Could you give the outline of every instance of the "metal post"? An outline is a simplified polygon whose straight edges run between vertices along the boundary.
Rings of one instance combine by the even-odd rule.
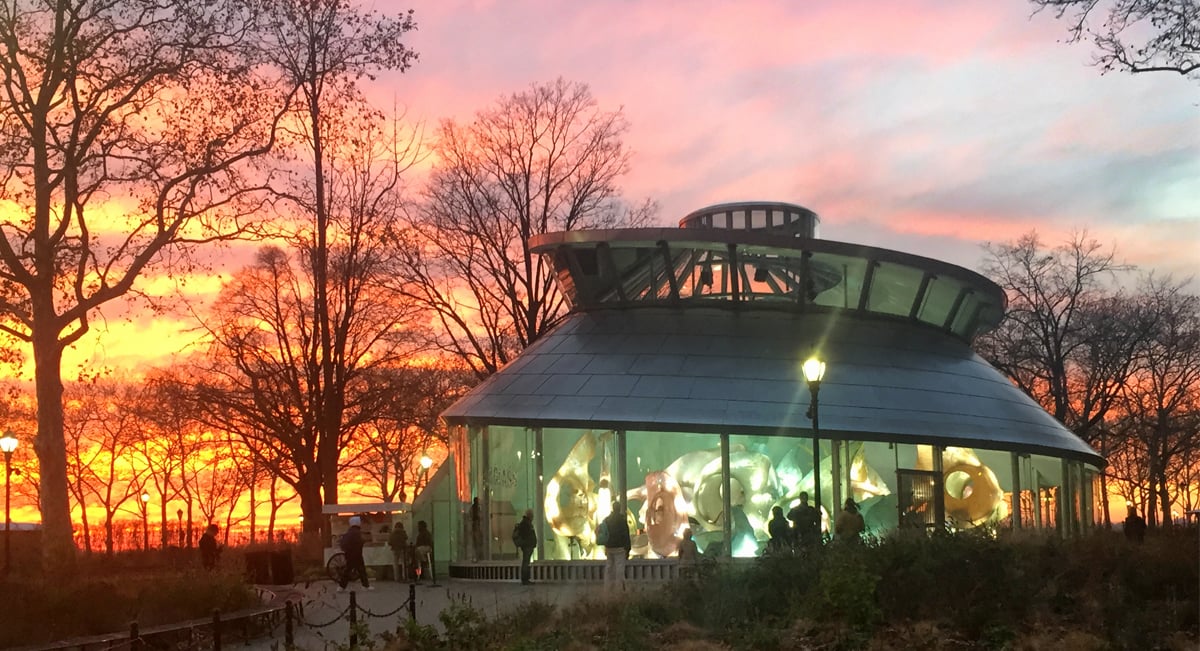
[[[350,597],[348,613],[350,633],[349,636],[349,646],[352,650],[357,647],[358,640],[357,629],[357,613],[356,592],[352,591]]]
[[[285,604],[285,648],[291,650],[294,646],[294,613],[292,601],[288,600]]]
[[[409,591],[408,604],[410,620],[416,622],[416,588],[415,583],[409,583]]]
[[[221,621],[219,609],[214,609],[212,619],[213,645],[213,651],[220,651],[221,647]]]
[[[819,385],[809,382],[811,400],[810,404],[813,430],[812,446],[813,450],[814,480],[814,492],[815,504],[818,514],[818,536],[823,537],[821,511],[823,507],[820,464],[820,453],[821,455],[819,432],[819,405],[818,401]]]
[[[139,626],[137,621],[133,621],[130,625],[130,649],[137,650],[143,648],[143,646],[140,637]]]
[[[11,564],[11,549],[10,545],[11,533],[10,502],[11,468],[11,452],[6,451],[4,454],[5,458],[5,524],[4,547],[4,567],[3,574],[6,578],[10,572]]]

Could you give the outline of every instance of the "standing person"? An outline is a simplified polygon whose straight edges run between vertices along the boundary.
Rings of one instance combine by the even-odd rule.
[[[364,541],[361,529],[362,519],[358,516],[352,516],[349,521],[350,528],[339,538],[339,545],[346,558],[346,566],[339,580],[339,592],[345,591],[352,574],[356,574],[365,590],[372,590],[368,580],[363,553]]]
[[[840,540],[845,540],[849,542],[860,542],[862,533],[865,529],[865,522],[852,498],[846,498],[843,510],[837,517],[835,524],[835,539]]]
[[[820,518],[818,510],[809,503],[809,494],[803,490],[799,495],[799,503],[789,511],[787,517],[792,523],[792,532],[797,544],[802,548],[818,543],[820,539]]]
[[[791,545],[792,536],[788,521],[785,517],[781,506],[774,506],[772,509],[772,517],[768,524],[768,531],[770,538],[768,548],[772,553],[781,554],[785,553],[790,549]]]
[[[476,496],[473,500],[470,510],[470,530],[471,552],[471,559],[474,563],[481,559],[482,555],[482,543],[483,535],[481,521],[482,523],[482,515],[479,497]]]
[[[210,523],[198,542],[202,565],[207,570],[214,570],[221,551],[221,546],[217,543],[216,536],[219,530],[217,525]]]
[[[1128,514],[1124,522],[1124,532],[1127,539],[1132,542],[1139,544],[1143,542],[1147,525],[1144,519],[1138,513],[1135,507],[1129,505],[1128,510]]]
[[[523,517],[514,528],[513,535],[513,543],[521,552],[521,585],[532,585],[531,576],[531,559],[538,542],[537,536],[532,522],[533,518],[533,509],[527,509]]]
[[[698,547],[693,538],[693,533],[690,527],[684,529],[681,540],[678,546],[679,577],[684,578],[690,578],[694,573],[694,569],[698,561],[699,552]]]
[[[409,571],[408,554],[409,542],[407,533],[402,522],[396,522],[388,537],[388,543],[393,555],[393,569],[397,581],[406,580],[411,576]]]
[[[629,527],[624,508],[620,501],[614,501],[611,512],[602,523],[602,533],[606,562],[604,579],[605,583],[605,592],[610,594],[624,587],[625,567],[632,545]]]
[[[434,543],[431,532],[426,521],[422,520],[418,522],[415,546],[415,550],[417,557],[414,562],[417,568],[426,567],[432,574],[433,564],[432,556]],[[418,581],[426,575],[423,569],[418,577]]]

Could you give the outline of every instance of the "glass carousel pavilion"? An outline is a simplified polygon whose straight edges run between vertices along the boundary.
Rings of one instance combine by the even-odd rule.
[[[803,490],[824,508],[826,525],[846,496],[858,502],[870,533],[901,527],[973,527],[1049,528],[1070,534],[1092,526],[1093,479],[1104,460],[969,348],[973,337],[996,326],[1006,308],[1002,288],[972,271],[926,257],[817,238],[818,215],[793,203],[747,202],[710,206],[685,216],[678,227],[556,232],[533,238],[533,250],[552,259],[559,284],[574,308],[564,322],[442,414],[452,431],[453,475],[444,475],[454,561],[516,559],[510,533],[525,509],[533,509],[540,536],[535,559],[571,561],[603,558],[603,548],[594,544],[594,529],[618,501],[635,531],[633,558],[671,558],[684,528],[691,527],[702,553],[752,557],[763,549],[772,506],[791,507]],[[466,513],[473,497],[481,499],[481,542],[471,545]],[[814,356],[827,364],[823,379],[815,385],[806,380],[801,365]]]

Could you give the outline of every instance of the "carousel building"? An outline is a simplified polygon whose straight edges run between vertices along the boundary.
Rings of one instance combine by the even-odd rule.
[[[679,227],[560,232],[536,236],[533,251],[550,259],[572,308],[564,322],[442,414],[452,431],[452,462],[441,475],[444,556],[452,566],[517,558],[509,533],[526,509],[533,509],[539,532],[538,561],[587,561],[604,557],[594,540],[595,528],[617,502],[635,531],[633,558],[660,559],[674,556],[683,529],[691,528],[702,553],[754,557],[764,549],[772,506],[789,510],[803,490],[823,509],[826,528],[845,497],[857,501],[870,533],[903,527],[968,529],[982,526],[1053,529],[1069,534],[1092,526],[1094,478],[1105,460],[970,349],[974,337],[996,326],[1006,309],[1002,288],[975,272],[937,260],[880,248],[818,239],[818,215],[792,203],[747,202],[710,206],[683,217]],[[472,534],[469,504],[480,498],[479,534]],[[824,377],[805,377],[805,361],[823,361]]]

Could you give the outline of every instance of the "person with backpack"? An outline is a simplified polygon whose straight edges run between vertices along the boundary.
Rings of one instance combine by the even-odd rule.
[[[536,532],[532,522],[533,518],[533,509],[527,509],[523,517],[514,528],[512,535],[514,545],[521,551],[521,585],[532,585],[531,576],[531,559],[538,542]]]

